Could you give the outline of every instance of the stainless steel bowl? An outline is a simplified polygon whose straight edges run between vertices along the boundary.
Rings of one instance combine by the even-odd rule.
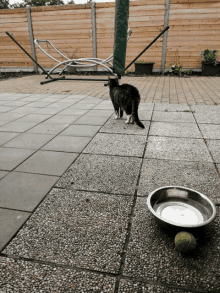
[[[167,186],[156,189],[155,191],[151,192],[147,199],[147,203],[148,207],[151,212],[156,218],[159,223],[162,224],[185,228],[195,228],[202,227],[208,224],[213,221],[216,215],[216,210],[215,206],[208,197],[197,191],[188,188],[177,186]]]

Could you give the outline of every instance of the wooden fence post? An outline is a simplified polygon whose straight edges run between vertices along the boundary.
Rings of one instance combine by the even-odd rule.
[[[95,2],[92,2],[91,5],[91,9],[92,25],[92,38],[93,54],[93,58],[97,58],[97,52],[96,35],[96,15]],[[94,71],[97,71],[97,66],[94,66]]]
[[[32,21],[31,16],[30,6],[28,5],[27,4],[26,8],[28,24],[29,35],[31,47],[32,57],[35,61],[36,59],[36,55],[34,41],[32,25]],[[38,73],[38,69],[37,65],[33,62],[34,70],[37,74]]]
[[[167,46],[167,42],[168,30],[164,33],[163,37],[162,54],[161,70],[164,75],[165,67],[166,51]],[[169,20],[170,1],[171,0],[166,0],[165,7],[164,25],[164,29],[165,28],[168,26]]]

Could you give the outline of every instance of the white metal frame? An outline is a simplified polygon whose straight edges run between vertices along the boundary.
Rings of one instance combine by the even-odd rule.
[[[117,78],[117,74],[113,73],[113,66],[111,62],[113,59],[113,54],[105,60],[97,58],[89,58],[71,59],[62,54],[51,42],[47,40],[43,40],[35,39],[34,42],[39,49],[50,58],[58,63],[58,64],[53,67],[48,73],[49,75],[53,73],[59,66],[64,65],[66,66],[61,70],[56,71],[56,73],[62,74],[67,67],[85,68],[92,67],[99,65],[104,67],[110,73],[116,76]],[[68,60],[61,62],[60,60],[56,59],[53,57],[43,49],[40,45],[41,42],[45,42],[52,46],[52,47],[59,55]],[[127,41],[128,41],[132,32],[128,27],[127,36]],[[74,63],[74,64],[71,63],[75,62]]]

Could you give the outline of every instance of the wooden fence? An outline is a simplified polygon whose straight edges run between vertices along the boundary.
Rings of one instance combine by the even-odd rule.
[[[57,64],[33,45],[32,34],[34,39],[46,39],[53,43],[62,53],[70,58],[93,57],[105,59],[113,53],[114,33],[114,24],[115,2],[78,5],[50,6],[0,10],[0,71],[33,70],[33,62],[4,32],[12,33],[15,39],[31,54],[35,56],[40,65],[45,68],[51,68]],[[140,0],[130,1],[129,20],[128,26],[133,32],[127,45],[126,66],[169,24],[170,28],[138,59],[155,62],[154,71],[165,71],[171,62],[179,62],[183,65],[183,69],[201,70],[201,56],[199,52],[206,49],[215,50],[220,50],[220,0]],[[57,53],[44,43],[43,47],[55,58],[64,61]],[[134,64],[128,69],[133,70]]]

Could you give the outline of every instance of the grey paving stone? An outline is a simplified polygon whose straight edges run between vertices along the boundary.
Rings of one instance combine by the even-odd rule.
[[[61,134],[61,135],[74,136],[92,137],[97,133],[100,128],[100,126],[90,125],[77,125],[73,124],[75,125],[71,125],[64,130]]]
[[[144,159],[142,167],[138,190],[138,196],[147,196],[151,192],[160,187],[165,186],[182,186],[190,188],[198,191],[204,194],[208,197],[215,202],[220,202],[220,179],[215,167],[213,163],[192,162],[180,161],[161,160],[153,159]]]
[[[101,126],[107,121],[108,117],[102,116],[88,116],[86,113],[84,116],[80,118],[76,121],[75,120],[74,124],[95,125],[97,125]]]
[[[36,263],[27,261],[17,260],[7,257],[0,257],[1,282],[0,284],[2,292],[13,293],[26,293],[55,292],[63,293],[70,292],[80,293],[85,292],[85,293],[94,292],[113,293],[115,286],[115,277],[112,277],[104,275],[71,268],[55,267],[53,265]]]
[[[6,113],[0,114],[0,120],[4,120],[13,121],[26,115],[28,114],[24,113],[14,113],[8,112]]]
[[[59,135],[53,139],[43,147],[42,146],[42,150],[60,151],[65,152],[81,152],[90,141],[92,139],[89,137],[65,136]]]
[[[154,108],[154,105],[156,104],[152,103],[140,103],[138,108],[141,112],[142,110],[147,111],[151,111],[152,112]]]
[[[203,123],[208,124],[206,123],[216,124],[220,124],[220,115],[219,113],[211,112],[197,112],[199,113],[194,113],[195,118],[197,122],[197,123],[201,123],[201,124]]]
[[[141,158],[123,157],[118,157],[101,155],[81,154],[71,166],[64,174],[56,184],[57,187],[68,188],[76,189],[81,190],[100,191],[113,193],[118,194],[128,194],[133,195],[135,191],[137,180],[141,162]]]
[[[103,116],[106,117],[106,116],[108,117],[112,115],[114,111],[112,110],[89,110],[86,114],[86,115],[91,116],[99,117]]]
[[[3,252],[7,254],[19,256],[68,265],[76,267],[96,270],[106,272],[117,273],[120,267],[121,255],[126,236],[129,215],[132,203],[132,197],[69,190],[53,189],[35,212]]]
[[[73,108],[70,108],[66,109],[62,111],[59,112],[60,115],[69,115],[67,116],[71,115],[75,115],[73,116],[77,115],[77,116],[85,114],[87,111],[88,113],[88,109],[84,110],[86,109],[77,109]]]
[[[16,113],[27,114],[37,111],[39,108],[26,107],[24,106],[22,107],[18,107],[10,111],[10,113]]]
[[[1,221],[0,230],[0,236],[1,234],[0,241],[0,251],[2,250],[4,246],[8,243],[15,234],[24,223],[30,215],[30,213],[26,212],[17,211],[13,210],[5,209],[0,208],[0,223]]]
[[[180,123],[156,122],[152,122],[151,125],[149,135],[158,136],[162,136],[181,137],[198,138],[202,138],[202,136],[198,127],[195,123]]]
[[[16,172],[11,172],[0,181],[0,196],[1,200],[0,203],[0,207],[5,208],[20,210],[30,212],[32,212],[53,186],[55,184],[59,177],[42,175],[35,174],[31,174]]]
[[[219,113],[220,115],[220,106],[218,105],[191,105],[190,107],[192,111],[195,111],[195,113]]]
[[[46,107],[48,108],[40,108],[40,110],[35,111],[35,114],[41,114],[45,115],[44,114],[48,115],[52,115],[56,114],[61,111],[58,107],[58,109],[56,108],[52,108]]]
[[[0,179],[1,179],[6,176],[9,172],[4,171],[0,171]]]
[[[15,133],[11,132],[0,132],[0,145],[2,145],[9,141],[15,137],[19,135],[20,135],[20,133],[14,132]]]
[[[105,133],[98,133],[92,140],[89,144],[83,151],[83,153],[102,154],[110,155],[129,156],[133,156],[142,157],[145,147],[146,143],[146,139],[144,136],[136,135],[115,134]]]
[[[141,121],[147,120],[151,120],[152,115],[152,111],[140,110],[138,112],[138,116]],[[125,116],[127,120],[127,118],[126,113],[125,115],[124,113],[124,118]]]
[[[56,114],[58,115],[55,115],[47,120],[47,123],[63,123],[70,124],[74,122],[78,119],[79,119],[80,116],[76,116],[78,115],[72,116],[62,115]]]
[[[42,174],[58,176],[62,176],[66,169],[71,165],[78,155],[79,154],[73,153],[54,152],[52,151],[38,151],[34,154],[17,168],[14,170],[16,171]]]
[[[52,103],[50,102],[45,102],[39,101],[36,101],[32,102],[26,105],[26,107],[41,108],[43,108],[49,105],[50,104]]]
[[[14,121],[10,122],[5,125],[0,127],[0,131],[13,132],[24,132],[33,127],[38,123],[34,122],[27,122],[23,121],[19,122],[17,121]]]
[[[161,121],[168,122],[188,122],[195,123],[195,120],[192,113],[188,112],[170,112],[154,111],[153,114],[152,121],[158,121],[163,122]]]
[[[186,104],[174,104],[160,103],[156,103],[154,109],[154,111],[158,111],[173,112],[191,112],[191,111],[190,107]]]
[[[23,121],[32,122],[42,122],[46,120],[52,116],[53,115],[47,115],[39,114],[31,113],[33,114],[29,114],[18,119],[16,120],[19,122]]]
[[[77,103],[72,106],[70,106],[70,108],[79,109],[91,109],[97,105],[94,103],[89,103],[91,102],[85,103],[78,103],[80,102]]]
[[[184,289],[193,290],[201,292],[219,292],[220,288],[219,271],[219,265],[220,249],[218,240],[220,236],[219,225],[219,209],[218,207],[217,218],[198,235],[198,246],[193,255],[183,255],[175,249],[174,241],[174,237],[163,230],[156,224],[152,215],[148,209],[146,203],[146,198],[138,198],[136,204],[132,223],[131,234],[126,255],[125,266],[123,275],[131,277],[134,279],[145,279],[157,282],[161,282],[162,284],[177,285]]]
[[[207,143],[209,149],[212,155],[214,160],[216,163],[220,163],[220,140],[208,140]]]
[[[209,153],[205,143],[202,139],[198,139],[178,138],[168,137],[150,136],[148,139],[147,146],[145,154],[145,158],[152,158],[163,159],[178,160],[195,161],[212,162],[212,159]]]
[[[0,150],[0,170],[6,170],[10,171],[12,170],[22,162],[30,156],[36,151],[34,150],[25,149],[11,148],[7,148],[1,147]]]
[[[40,148],[55,136],[53,135],[44,134],[32,133],[23,133],[13,139],[9,142],[5,144],[4,143],[4,147],[20,148],[25,149],[38,149]]]
[[[0,113],[2,113],[10,111],[16,108],[17,107],[7,106],[2,106],[1,104],[0,109]]]
[[[127,120],[123,119],[115,119],[113,115],[100,130],[99,132],[113,133],[130,134],[147,136],[150,124],[150,122],[148,121],[142,121],[145,127],[145,129],[140,128],[140,127],[135,124],[128,124],[124,122]]]
[[[201,131],[204,138],[207,139],[220,139],[220,125],[210,124],[199,124],[199,127]]]
[[[69,126],[69,124],[59,123],[50,123],[45,122],[41,123],[29,130],[28,133],[32,133],[49,134],[57,134],[59,133]]]
[[[176,285],[175,288],[171,288],[163,284],[164,285],[154,284],[146,281],[140,282],[136,281],[127,279],[121,279],[118,292],[121,293],[149,293],[193,293],[196,291],[192,291],[189,289],[185,290],[185,289],[178,288]]]

